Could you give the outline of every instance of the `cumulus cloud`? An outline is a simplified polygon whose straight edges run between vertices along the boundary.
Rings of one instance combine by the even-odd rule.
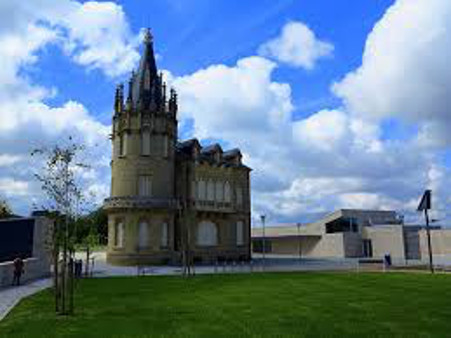
[[[339,82],[333,85],[334,92],[343,99],[347,109],[353,113],[368,119],[382,119],[388,117],[400,118],[409,123],[419,124],[421,129],[420,140],[426,145],[434,147],[447,146],[451,145],[451,138],[448,131],[451,126],[451,69],[448,64],[451,56],[451,1],[443,0],[399,0],[389,8],[381,20],[375,25],[366,42],[361,66],[348,74]]]
[[[304,119],[293,121],[291,117],[293,110],[290,84],[275,81],[272,76],[277,64],[261,57],[250,57],[239,60],[234,66],[214,65],[183,77],[173,78],[169,73],[170,82],[179,90],[182,121],[190,118],[193,122],[193,129],[190,136],[196,136],[206,140],[214,138],[222,140],[228,146],[239,146],[245,153],[246,164],[253,168],[252,181],[253,213],[257,215],[263,213],[279,221],[292,221],[307,213],[329,211],[340,207],[393,208],[404,210],[410,205],[412,196],[419,194],[418,187],[428,180],[428,167],[424,151],[411,152],[418,145],[413,141],[403,142],[385,141],[381,139],[381,132],[379,124],[360,118],[341,109],[319,111]]]
[[[331,43],[323,41],[317,38],[314,32],[305,24],[301,22],[292,21],[286,24],[283,28],[281,34],[277,37],[261,45],[259,49],[260,54],[277,60],[295,67],[301,67],[309,70],[313,68],[318,60],[325,57],[329,57],[333,54],[334,47]]]
[[[30,158],[31,150],[52,145],[61,142],[70,135],[78,142],[85,144],[88,150],[84,153],[84,160],[97,169],[89,175],[82,174],[82,183],[88,192],[96,192],[93,202],[98,202],[105,197],[109,186],[109,160],[111,151],[108,137],[109,127],[102,124],[78,101],[68,101],[59,106],[51,106],[44,102],[56,91],[32,82],[27,76],[27,68],[37,62],[39,53],[45,47],[52,43],[65,48],[65,52],[76,62],[87,68],[97,68],[109,76],[121,75],[132,67],[138,56],[134,44],[135,37],[131,35],[121,7],[113,3],[62,1],[45,0],[41,1],[0,2],[0,58],[2,62],[0,75],[0,195],[7,197],[16,212],[26,213],[34,205],[42,205],[43,198],[40,188],[33,175],[42,163],[38,160]],[[108,43],[101,41],[101,37],[106,37]]]

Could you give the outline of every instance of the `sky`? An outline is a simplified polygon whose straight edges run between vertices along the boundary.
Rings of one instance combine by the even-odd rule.
[[[77,173],[94,207],[109,195],[111,147],[109,140],[115,85],[126,80],[139,61],[144,27],[151,27],[158,64],[169,84],[179,92],[179,139],[198,137],[202,143],[219,142],[225,148],[240,147],[247,165],[251,167],[252,213],[255,225],[261,213],[267,215],[268,223],[307,222],[322,214],[340,208],[392,209],[404,215],[409,222],[418,222],[420,215],[415,211],[424,189],[433,190],[433,217],[444,225],[451,224],[451,132],[451,66],[451,0],[316,0],[189,0],[115,1],[36,0],[22,1],[0,0],[0,198],[6,199],[16,213],[26,214],[46,201],[34,176],[43,163],[29,155],[32,149],[63,142],[70,134],[88,147],[84,158],[92,166]]]

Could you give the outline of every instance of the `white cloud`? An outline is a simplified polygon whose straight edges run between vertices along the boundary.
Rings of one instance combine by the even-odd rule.
[[[29,192],[29,183],[25,181],[13,180],[15,179],[7,178],[0,178],[0,192],[2,192],[2,196],[10,197],[11,196],[24,196],[28,194]]]
[[[109,128],[96,120],[80,102],[68,101],[56,107],[44,103],[45,99],[50,97],[55,92],[55,88],[45,88],[31,81],[27,76],[27,68],[38,61],[39,52],[51,43],[64,46],[72,59],[86,67],[99,69],[109,76],[116,76],[128,71],[136,61],[138,55],[134,45],[136,37],[131,35],[121,7],[113,3],[107,3],[45,0],[41,1],[0,2],[0,58],[2,62],[0,73],[0,194],[7,197],[16,212],[25,213],[31,208],[32,204],[41,205],[43,196],[33,174],[39,169],[41,161],[29,157],[33,148],[50,146],[65,140],[69,135],[88,147],[82,159],[95,167],[94,173],[90,172],[82,174],[82,183],[86,191],[98,193],[93,197],[96,203],[105,197],[106,189],[100,188],[109,184],[109,171],[110,143],[108,139]],[[102,34],[109,42],[100,41]]]
[[[301,22],[292,21],[286,24],[283,28],[280,36],[269,41],[260,46],[259,51],[261,55],[273,58],[281,62],[286,63],[295,67],[301,67],[307,69],[313,69],[317,61],[322,58],[331,56],[335,47],[330,43],[318,39],[315,34],[308,26]]]
[[[292,105],[290,84],[275,82],[272,77],[276,64],[261,57],[250,57],[239,60],[235,66],[214,65],[183,77],[169,79],[179,92],[182,122],[187,119],[194,119],[193,135],[205,139],[218,138],[230,146],[238,146],[246,153],[246,164],[253,168],[252,177],[253,212],[268,214],[272,220],[294,220],[302,214],[310,212],[322,212],[345,206],[356,206],[370,208],[406,208],[412,197],[427,179],[428,167],[424,152],[416,149],[416,142],[410,141],[401,143],[382,140],[379,124],[352,115],[343,110],[324,110],[298,121],[291,121]]]
[[[343,144],[349,140],[348,135],[350,133],[348,119],[345,113],[337,110],[323,110],[305,119],[293,123],[294,135],[296,141],[301,145],[325,151],[331,151],[340,146],[350,146],[350,144]]]
[[[418,123],[421,129],[420,140],[427,146],[450,146],[451,138],[448,131],[451,126],[451,68],[448,63],[451,58],[451,2],[446,0],[398,0],[375,26],[367,38],[361,66],[345,76],[343,80],[333,86],[334,92],[343,99],[348,110],[367,119],[372,118],[399,117],[410,123]]]
[[[57,24],[68,30],[68,38],[65,42],[66,49],[73,58],[75,62],[88,67],[101,69],[108,75],[112,77],[128,73],[139,60],[139,55],[136,49],[140,40],[139,37],[132,36],[129,26],[124,13],[122,7],[112,2],[86,2],[78,5],[66,15],[62,15]]]

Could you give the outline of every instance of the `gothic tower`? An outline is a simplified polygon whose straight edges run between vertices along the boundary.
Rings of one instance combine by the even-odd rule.
[[[111,185],[111,197],[105,201],[104,209],[108,211],[109,233],[107,260],[115,264],[162,263],[170,260],[174,247],[174,225],[176,214],[176,194],[175,165],[177,134],[177,95],[172,88],[168,95],[163,76],[157,70],[153,46],[153,37],[148,29],[144,36],[143,51],[138,70],[132,73],[128,85],[126,99],[124,92],[124,87],[121,83],[116,90],[111,138],[113,151],[111,165],[112,180]]]

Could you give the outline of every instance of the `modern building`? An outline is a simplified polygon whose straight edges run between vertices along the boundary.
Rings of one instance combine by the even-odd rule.
[[[313,223],[304,224],[300,223],[266,227],[263,235],[263,227],[252,228],[252,244],[253,252],[262,253],[265,246],[267,253],[282,255],[294,255],[303,257],[336,258],[364,257],[371,258],[381,258],[386,254],[390,254],[393,261],[403,263],[409,259],[419,260],[426,258],[427,248],[426,233],[423,226],[405,226],[402,219],[395,211],[360,210],[340,209]],[[434,255],[451,256],[451,230],[444,230],[437,227],[432,227],[432,234]]]
[[[51,259],[49,250],[51,230],[53,226],[53,222],[42,213],[37,212],[28,217],[23,217],[17,216],[0,220],[0,286],[7,286],[11,285],[14,270],[13,259],[20,258],[24,260],[24,274],[22,280],[26,281],[50,275],[50,271]]]
[[[144,50],[137,72],[132,72],[126,97],[123,85],[119,85],[116,91],[111,139],[113,151],[111,165],[111,197],[105,200],[104,207],[108,214],[108,240],[107,259],[110,263],[121,265],[178,263],[186,253],[195,261],[246,260],[250,259],[250,169],[242,163],[242,156],[239,149],[223,150],[219,144],[202,146],[196,138],[182,142],[178,141],[178,123],[177,118],[178,104],[176,91],[171,89],[168,96],[162,74],[157,71],[151,33],[147,31],[144,41]]]

